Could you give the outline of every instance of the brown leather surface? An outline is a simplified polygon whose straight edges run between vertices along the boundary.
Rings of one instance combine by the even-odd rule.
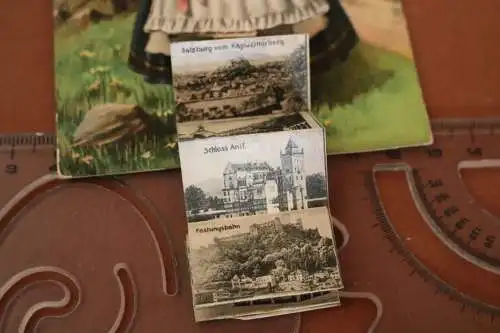
[[[405,8],[413,42],[415,57],[431,117],[463,117],[500,116],[500,45],[498,41],[500,26],[500,2],[496,0],[421,0],[406,2]],[[38,0],[12,1],[1,0],[0,5],[0,69],[0,132],[54,132],[54,119],[51,2]],[[64,232],[81,232],[80,244],[76,244],[85,254],[82,258],[96,262],[95,274],[81,275],[84,280],[104,290],[112,289],[112,293],[93,293],[83,309],[98,306],[100,317],[89,318],[79,312],[80,318],[69,318],[71,323],[86,322],[86,332],[106,331],[116,315],[116,285],[109,276],[102,280],[94,280],[109,259],[117,253],[123,256],[131,255],[147,277],[148,270],[154,269],[154,258],[146,255],[137,255],[138,251],[152,251],[151,246],[145,249],[140,244],[150,244],[145,239],[144,230],[132,225],[126,227],[109,225],[102,227],[97,223],[100,200],[95,199],[91,190],[78,193],[79,200],[96,205],[95,211],[86,213],[85,220],[92,223],[83,227],[58,229],[55,219],[44,232],[30,231],[30,226],[42,217],[49,221],[54,210],[65,211],[71,215],[70,208],[78,203],[55,196],[31,214],[16,238],[17,244],[12,244],[7,256],[0,256],[0,265],[13,265],[21,270],[24,261],[34,259],[22,253],[23,241],[33,238],[45,239],[47,247],[31,247],[31,255],[43,257],[59,246],[68,247]],[[383,304],[387,307],[400,308],[410,303],[413,309],[433,308],[432,326],[434,332],[489,332],[486,319],[460,314],[459,305],[441,305],[442,301],[434,299],[427,290],[414,287],[412,299],[392,297],[393,304]],[[315,312],[303,315],[302,332],[313,333],[336,331],[350,333],[365,332],[374,316],[373,305],[364,301],[345,301],[341,309]],[[136,283],[141,294],[137,320],[142,323],[133,332],[179,331],[190,317],[188,304],[182,301],[177,313],[164,313],[165,301],[154,295],[153,290],[159,287],[159,280],[147,281],[139,279]],[[394,220],[403,221],[406,226],[416,226],[422,222],[399,175],[383,175],[382,185],[384,201]],[[158,183],[150,179],[138,180],[141,186],[169,203],[162,208],[174,223],[183,224],[182,210],[175,206],[181,204],[179,176],[173,171],[166,176],[164,192],[151,189]],[[332,189],[335,194],[333,209],[343,213],[347,209],[356,209],[356,205],[347,201],[360,184],[354,184],[336,168],[335,161],[331,159],[329,167]],[[498,182],[488,181],[497,174],[479,172],[470,176],[470,191],[477,194],[486,207],[499,207],[494,202]],[[412,318],[409,312],[400,311],[396,317],[384,318],[383,333],[402,331],[419,332],[411,329],[412,325],[421,326],[424,318]],[[458,271],[450,265],[445,265],[445,258],[438,254],[437,246],[429,246],[421,255],[436,263],[435,270],[447,270],[447,274],[467,276],[468,270]],[[92,244],[105,237],[127,239],[135,248],[115,248],[116,253],[100,253]],[[351,277],[350,269],[359,270],[360,256],[371,254],[367,251],[348,251],[341,256],[347,280]],[[380,280],[385,278],[383,272],[393,270],[381,254],[377,261],[369,263],[371,271],[379,269]],[[292,320],[284,318],[274,322],[267,330],[275,332],[290,332]],[[456,316],[470,316],[469,325],[460,331],[451,331],[449,323]],[[231,329],[249,332],[266,329],[255,323],[239,323]],[[108,198],[120,214],[133,214],[132,210],[115,198]],[[394,287],[403,289],[412,281],[408,277],[394,281]],[[59,332],[70,327],[50,321],[52,332]],[[433,237],[413,227],[412,236]],[[366,248],[384,243],[364,238]],[[174,235],[183,235],[184,227],[174,226]],[[485,291],[474,291],[474,283],[468,283],[469,292],[480,294]],[[46,290],[35,295],[37,299],[44,299]],[[360,211],[356,214],[361,220],[367,212]],[[208,330],[216,331],[217,327],[210,324]],[[190,332],[202,330],[198,327],[191,327]],[[357,281],[348,281],[348,285],[355,286]],[[58,251],[61,260],[69,260]],[[98,326],[98,322],[106,322],[108,326]],[[79,263],[75,262],[73,268],[78,271]],[[176,251],[183,249],[177,241]],[[27,308],[28,304],[21,304],[22,310]],[[383,237],[374,232],[373,237]],[[354,238],[350,242],[360,242]],[[498,284],[490,287],[498,289]]]

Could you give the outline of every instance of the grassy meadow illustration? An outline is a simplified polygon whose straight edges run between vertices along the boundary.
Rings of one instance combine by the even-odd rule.
[[[61,7],[65,6],[65,21],[55,23],[55,64],[59,169],[60,174],[72,177],[123,173],[175,168],[179,166],[176,138],[173,92],[170,85],[147,83],[142,76],[129,69],[127,61],[135,16],[134,10],[113,13],[108,7],[99,16],[99,0],[54,0],[54,11],[61,17]],[[329,154],[361,152],[427,144],[433,141],[407,34],[405,20],[400,8],[401,4],[390,0],[343,0],[342,4],[353,23],[361,40],[344,63],[333,67],[327,72],[311,78],[313,110],[324,125],[328,134],[327,149]]]
[[[328,135],[327,148],[329,154],[362,152],[431,144],[433,139],[426,107],[424,103],[407,28],[407,24],[402,7],[403,0],[341,0],[342,5],[350,18],[360,39],[356,48],[352,51],[348,60],[340,66],[334,67],[324,75],[312,77],[311,85],[314,111],[324,124]]]
[[[83,31],[76,32],[75,29],[62,29],[56,32],[56,91],[59,162],[60,172],[65,175],[80,176],[97,175],[174,168],[178,166],[178,156],[175,129],[174,103],[171,86],[149,84],[129,69],[126,60],[128,53],[127,47],[130,40],[133,14],[90,26]],[[139,105],[161,125],[165,125],[161,134],[134,138],[133,144],[117,145],[100,145],[74,148],[72,144],[73,135],[89,110],[104,103],[118,103],[128,105]]]

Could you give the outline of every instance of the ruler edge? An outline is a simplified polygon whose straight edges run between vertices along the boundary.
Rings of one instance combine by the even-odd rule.
[[[430,127],[433,132],[439,132],[440,130],[453,129],[471,130],[478,129],[493,129],[500,126],[500,116],[496,117],[439,117],[430,119]],[[7,146],[46,145],[57,146],[57,134],[53,132],[15,132],[13,133],[0,133],[0,146]],[[387,148],[387,150],[391,150],[391,148]]]

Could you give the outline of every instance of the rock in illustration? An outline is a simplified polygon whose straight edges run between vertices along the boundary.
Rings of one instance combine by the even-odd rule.
[[[53,12],[54,18],[58,24],[69,21],[80,26],[84,26],[90,22],[95,22],[105,18],[110,18],[125,11],[129,11],[137,9],[139,0],[53,0],[54,14]]]
[[[86,28],[93,22],[97,22],[105,17],[104,15],[90,8],[85,8],[80,10],[74,14],[68,19],[68,23],[72,26],[78,28]]]
[[[88,146],[100,146],[112,143],[124,142],[134,138],[138,135],[147,133],[165,135],[167,130],[160,119],[147,113],[140,107],[136,105],[126,104],[104,104],[96,106],[87,112],[83,120],[79,125],[74,134],[73,139],[73,147]]]

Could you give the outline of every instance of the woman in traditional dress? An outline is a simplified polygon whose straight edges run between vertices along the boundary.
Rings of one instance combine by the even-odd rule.
[[[176,40],[186,40],[231,37],[248,37],[252,36],[295,33],[299,30],[298,26],[309,20],[326,19],[326,26],[310,40],[311,63],[318,58],[328,58],[329,63],[339,60],[344,61],[357,42],[357,36],[351,23],[338,0],[141,0],[134,27],[129,58],[129,65],[134,71],[143,75],[150,83],[171,83],[170,50],[170,42]]]

